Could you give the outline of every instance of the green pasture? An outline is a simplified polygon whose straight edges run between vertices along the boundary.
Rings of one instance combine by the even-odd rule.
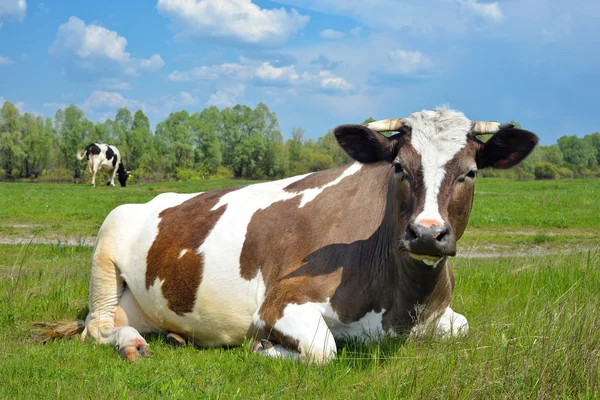
[[[465,337],[442,341],[430,339],[388,340],[370,345],[340,343],[338,359],[323,367],[287,361],[268,359],[248,353],[246,347],[210,350],[171,346],[159,335],[148,338],[154,356],[131,363],[121,360],[113,347],[79,342],[78,338],[41,344],[28,338],[34,322],[83,318],[86,313],[91,247],[27,243],[33,238],[94,236],[105,215],[118,204],[145,201],[164,191],[193,192],[247,183],[238,181],[209,181],[139,185],[123,188],[89,187],[82,185],[25,184],[0,184],[0,239],[13,239],[24,244],[0,244],[0,398],[201,398],[278,399],[282,398],[383,399],[409,398],[432,399],[474,398],[531,399],[596,399],[600,393],[600,180],[582,180],[519,182],[497,179],[478,179],[471,223],[459,245],[463,255],[473,254],[474,258],[457,258],[452,261],[456,277],[456,289],[451,307],[468,318],[471,332]]]
[[[123,362],[112,347],[70,340],[41,344],[27,338],[33,322],[84,317],[87,306],[87,289],[91,248],[43,245],[30,246],[0,245],[0,370],[0,398],[225,398],[340,398],[425,398],[502,398],[513,399],[549,398],[595,398],[599,395],[600,303],[600,251],[591,251],[563,256],[548,256],[532,258],[459,259],[454,262],[457,284],[452,307],[468,317],[471,329],[467,337],[445,341],[411,339],[404,343],[392,339],[366,346],[349,342],[340,348],[339,358],[323,367],[263,358],[248,353],[245,347],[207,350],[169,346],[160,335],[148,338],[154,356],[133,363]]]
[[[600,180],[594,179],[539,181],[516,181],[498,178],[480,178],[476,183],[476,193],[469,226],[458,247],[461,255],[482,255],[488,253],[504,253],[516,251],[522,253],[588,249],[597,246],[600,241]],[[34,237],[38,239],[49,239],[60,242],[69,238],[71,243],[92,242],[104,218],[112,209],[121,204],[146,202],[160,193],[172,191],[183,193],[199,192],[222,187],[250,184],[255,181],[223,180],[203,180],[205,181],[172,182],[132,185],[125,188],[99,186],[95,188],[82,184],[0,183],[0,239],[12,239],[15,243],[25,242]]]

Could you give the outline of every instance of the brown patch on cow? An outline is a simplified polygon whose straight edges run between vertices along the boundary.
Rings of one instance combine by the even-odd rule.
[[[417,262],[398,250],[398,239],[403,232],[405,224],[399,225],[396,221],[408,219],[409,213],[399,214],[398,204],[404,204],[410,197],[410,184],[393,178],[394,168],[388,163],[367,164],[354,174],[343,179],[336,185],[327,188],[313,200],[300,208],[300,197],[274,203],[266,209],[257,211],[249,224],[240,260],[242,277],[249,280],[261,273],[267,288],[259,315],[269,328],[282,317],[285,305],[328,301],[343,323],[353,323],[371,311],[380,312],[385,309],[384,328],[403,330],[414,324],[414,304],[424,304],[434,289],[442,269],[424,268],[422,263]],[[395,199],[399,194],[403,199]]]
[[[225,211],[225,206],[211,211],[223,195],[240,188],[229,188],[216,190],[201,194],[190,199],[177,206],[163,210],[159,215],[161,219],[158,226],[158,233],[147,255],[146,288],[149,289],[155,282],[157,278],[164,281],[162,288],[163,295],[167,301],[169,309],[180,315],[191,312],[194,306],[197,291],[202,279],[203,267],[203,256],[196,251],[204,241],[210,231]],[[182,249],[187,251],[181,255]]]
[[[474,181],[466,179],[462,182],[457,181],[457,178],[469,172],[474,163],[477,146],[475,141],[470,140],[467,145],[456,154],[453,159],[446,164],[446,174],[442,183],[438,197],[438,202],[442,216],[454,233],[458,241],[466,229],[468,223],[474,196]]]
[[[342,294],[335,292],[343,280],[343,276],[354,281],[360,277],[368,278],[370,266],[373,260],[360,258],[371,254],[368,241],[380,227],[386,210],[388,184],[393,170],[389,162],[363,166],[359,171],[343,179],[336,185],[327,188],[316,198],[300,208],[301,195],[286,201],[277,202],[265,209],[257,211],[250,222],[241,254],[241,276],[246,279],[252,279],[261,271],[267,290],[260,313],[265,322],[272,324],[281,317],[285,305],[291,303],[301,304],[308,301],[321,302],[331,296],[333,302],[344,303]],[[365,273],[358,272],[361,263]],[[393,240],[391,231],[388,240]],[[368,281],[359,286],[369,285]],[[341,171],[334,175],[339,176]],[[356,297],[357,293],[350,295]]]
[[[298,192],[310,189],[319,188],[324,186],[340,177],[346,169],[348,169],[352,164],[345,165],[335,168],[313,173],[302,179],[291,184],[284,188],[285,191],[292,192]]]

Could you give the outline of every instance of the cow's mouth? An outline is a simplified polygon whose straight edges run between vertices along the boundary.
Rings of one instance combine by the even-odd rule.
[[[427,265],[432,266],[433,266],[439,262],[444,256],[435,256],[420,254],[409,252],[408,251],[409,256],[416,260],[417,260],[421,261]]]

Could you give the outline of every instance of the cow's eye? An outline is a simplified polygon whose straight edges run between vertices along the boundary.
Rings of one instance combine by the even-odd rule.
[[[465,182],[463,181],[468,180],[473,181],[475,178],[477,174],[477,171],[475,170],[471,170],[466,174],[460,177],[459,177],[458,181],[461,182]]]
[[[396,174],[402,177],[403,175],[404,177],[404,170],[401,163],[399,161],[395,160],[393,163],[393,166]]]

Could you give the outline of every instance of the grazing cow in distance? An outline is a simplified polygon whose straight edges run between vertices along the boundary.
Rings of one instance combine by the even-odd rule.
[[[130,174],[130,171],[126,171],[121,160],[121,155],[116,147],[106,144],[91,143],[82,151],[77,152],[77,159],[80,161],[87,157],[89,171],[92,178],[91,186],[95,186],[95,180],[97,172],[102,169],[106,170],[111,174],[111,178],[109,182],[107,182],[107,186],[115,186],[114,179],[117,174],[120,183],[122,187],[126,187],[126,181]]]
[[[142,333],[171,332],[190,337],[199,346],[240,345],[246,337],[255,339],[251,349],[263,355],[326,362],[335,356],[337,337],[372,341],[387,335],[434,333],[443,336],[466,334],[468,327],[466,318],[449,307],[454,288],[454,277],[447,259],[456,254],[456,244],[465,230],[471,210],[477,169],[489,168],[505,169],[516,165],[530,153],[539,139],[532,132],[497,123],[469,121],[462,113],[443,108],[370,124],[338,126],[333,132],[342,148],[356,161],[350,165],[276,181],[193,194],[164,193],[145,204],[120,205],[109,214],[100,228],[92,260],[89,305],[90,309],[85,323],[64,323],[45,333],[46,337],[71,335],[79,332],[99,343],[114,345],[123,357],[131,360],[151,354]],[[477,139],[477,134],[494,134],[486,143]],[[389,138],[378,132],[397,131]]]

